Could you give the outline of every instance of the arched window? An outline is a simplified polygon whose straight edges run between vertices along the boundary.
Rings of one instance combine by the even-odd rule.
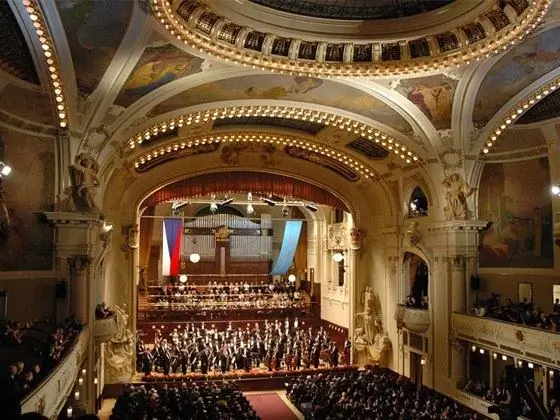
[[[428,201],[426,196],[423,190],[418,186],[413,190],[413,191],[410,197],[409,204],[408,202],[409,217],[419,217],[428,215]]]

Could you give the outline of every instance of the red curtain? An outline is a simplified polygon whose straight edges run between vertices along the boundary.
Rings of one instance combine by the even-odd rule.
[[[276,174],[240,171],[238,172],[224,172],[209,174],[188,178],[169,185],[155,192],[144,201],[143,206],[153,206],[158,203],[170,201],[176,199],[184,199],[193,197],[210,195],[212,193],[245,193],[250,191],[254,194],[261,194],[265,196],[269,194],[282,197],[290,197],[325,205],[348,211],[344,203],[329,192],[321,188],[306,182]]]

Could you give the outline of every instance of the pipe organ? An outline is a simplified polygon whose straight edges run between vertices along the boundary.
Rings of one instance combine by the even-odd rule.
[[[227,214],[216,214],[197,218],[183,224],[183,236],[181,254],[181,260],[187,260],[191,254],[198,253],[201,257],[201,261],[214,261],[217,257],[216,245],[218,240],[218,229],[225,226],[228,230],[229,246],[229,258],[233,261],[268,261],[272,259],[273,241],[272,231],[273,227],[271,215],[267,214],[262,215],[259,223],[244,217]]]

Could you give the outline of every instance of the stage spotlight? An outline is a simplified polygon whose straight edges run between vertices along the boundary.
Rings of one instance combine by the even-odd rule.
[[[12,168],[4,163],[5,162],[0,161],[0,176],[8,176],[11,172]]]
[[[178,202],[173,202],[172,205],[172,209],[173,211],[177,211],[182,208],[190,204],[189,201],[180,201]]]
[[[232,203],[233,203],[234,199],[235,198],[231,198],[227,199],[223,201],[218,205],[222,206],[226,206]]]
[[[312,212],[316,212],[318,211],[318,207],[311,203],[307,203],[306,205],[305,203],[305,208],[311,211]]]
[[[214,202],[212,202],[209,207],[211,212],[216,212],[218,209],[218,205]]]
[[[266,198],[262,198],[262,201],[266,204],[270,206],[274,206],[276,205],[276,201],[275,203],[272,199]]]
[[[254,212],[254,208],[250,202],[247,206],[246,211],[247,209],[247,214],[253,214]]]

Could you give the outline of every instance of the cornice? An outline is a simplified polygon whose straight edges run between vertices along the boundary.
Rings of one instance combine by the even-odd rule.
[[[20,117],[0,109],[0,125],[29,135],[41,137],[55,137],[58,133],[57,128],[52,126],[40,124]]]
[[[499,53],[522,39],[537,27],[549,8],[550,0],[535,0],[525,3],[526,8],[522,9],[523,3],[516,3],[517,11],[509,1],[502,9],[500,0],[490,0],[483,3],[486,8],[468,22],[458,21],[461,26],[445,27],[442,33],[432,32],[429,36],[414,37],[398,36],[388,40],[389,37],[361,39],[357,41],[336,40],[329,43],[333,36],[323,35],[319,38],[299,34],[287,36],[269,27],[272,23],[267,21],[268,26],[262,28],[257,21],[252,24],[233,21],[210,2],[194,0],[151,0],[153,13],[169,35],[212,56],[236,63],[275,72],[315,76],[367,76],[416,75],[428,71],[461,65]]]

